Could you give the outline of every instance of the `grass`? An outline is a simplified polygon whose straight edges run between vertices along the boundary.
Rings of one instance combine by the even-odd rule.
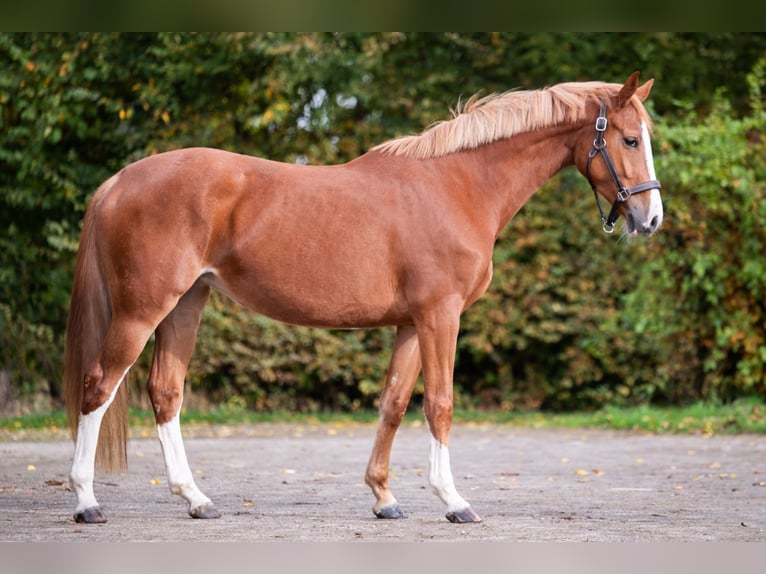
[[[683,434],[695,433],[708,434],[766,433],[766,405],[761,398],[739,399],[730,405],[715,405],[699,403],[684,407],[662,407],[642,406],[626,408],[608,406],[590,413],[578,412],[570,413],[512,412],[479,414],[489,422],[532,428],[590,428]],[[468,421],[474,417],[473,413],[466,413]]]
[[[588,428],[641,431],[654,433],[707,434],[766,433],[766,404],[762,398],[739,399],[729,405],[718,405],[699,403],[680,408],[641,406],[628,408],[608,407],[592,412],[554,413],[544,412],[456,410],[453,417],[457,423],[489,423],[524,428]],[[183,425],[225,425],[271,423],[347,423],[372,424],[377,421],[377,413],[369,411],[354,413],[254,413],[241,408],[221,407],[204,412],[183,412]],[[0,418],[0,431],[9,432],[31,430],[56,431],[66,428],[66,417],[63,410],[46,414]],[[130,415],[130,426],[135,427],[153,427],[154,421],[151,411],[133,409]],[[422,412],[407,412],[405,423],[423,420]]]

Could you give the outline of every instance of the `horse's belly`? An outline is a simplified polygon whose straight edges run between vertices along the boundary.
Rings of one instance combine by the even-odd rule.
[[[391,286],[391,281],[369,275],[364,275],[364,270],[351,274],[339,270],[337,274],[319,273],[312,266],[268,269],[254,265],[249,270],[238,274],[228,273],[224,270],[214,270],[206,281],[213,287],[222,292],[247,308],[276,320],[303,326],[333,328],[357,328],[406,323],[406,313]]]

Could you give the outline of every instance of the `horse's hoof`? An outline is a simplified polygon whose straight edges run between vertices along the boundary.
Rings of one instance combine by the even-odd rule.
[[[392,505],[375,510],[375,508],[373,511],[376,517],[382,519],[396,519],[407,518],[408,516],[402,507],[397,503]]]
[[[447,513],[446,518],[453,523],[477,523],[482,522],[481,517],[469,506],[462,510]]]
[[[211,504],[207,504],[196,508],[189,511],[189,513],[192,518],[205,519],[213,519],[222,517],[217,509]]]
[[[74,515],[74,519],[76,523],[88,523],[93,524],[102,523],[106,523],[107,519],[105,515],[98,506],[92,508],[88,508]]]

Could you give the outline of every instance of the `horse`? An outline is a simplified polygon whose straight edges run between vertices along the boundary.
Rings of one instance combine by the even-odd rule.
[[[128,165],[97,188],[84,215],[67,323],[64,380],[68,417],[75,444],[69,480],[77,499],[74,518],[77,523],[103,523],[107,519],[93,492],[94,470],[122,470],[126,467],[127,405],[125,377],[154,333],[154,352],[147,384],[171,492],[186,500],[190,517],[205,519],[221,516],[212,501],[195,484],[182,441],[180,419],[185,377],[205,304],[213,288],[255,312],[288,324],[339,329],[393,326],[397,332],[380,404],[378,425],[364,480],[376,498],[372,510],[378,518],[396,519],[408,516],[389,488],[389,464],[393,440],[421,371],[424,385],[424,412],[430,434],[428,484],[446,508],[446,519],[459,523],[481,522],[480,516],[456,490],[448,449],[453,405],[453,369],[461,315],[491,284],[493,247],[500,232],[541,185],[564,167],[573,165],[590,181],[607,233],[622,214],[627,235],[650,236],[659,228],[664,214],[650,146],[651,120],[644,105],[654,80],[640,85],[636,71],[624,83],[588,82],[559,83],[537,90],[518,90],[460,101],[449,119],[434,124],[420,133],[386,141],[346,164],[323,166],[289,164],[208,148],[181,149],[149,156]],[[607,217],[601,209],[599,196],[613,204]]]

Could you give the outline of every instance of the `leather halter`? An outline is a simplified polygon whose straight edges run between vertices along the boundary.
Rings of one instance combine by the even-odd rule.
[[[611,159],[606,149],[607,143],[604,137],[607,126],[606,103],[602,101],[598,118],[595,123],[596,134],[591,151],[589,151],[585,175],[593,191],[601,217],[603,231],[609,234],[613,233],[616,221],[619,216],[618,209],[620,205],[628,200],[632,195],[654,189],[660,189],[662,184],[657,180],[649,180],[628,188],[624,187]],[[592,160],[597,154],[601,154],[611,177],[617,188],[617,194],[608,216],[604,215],[598,193],[590,175],[590,166]]]

